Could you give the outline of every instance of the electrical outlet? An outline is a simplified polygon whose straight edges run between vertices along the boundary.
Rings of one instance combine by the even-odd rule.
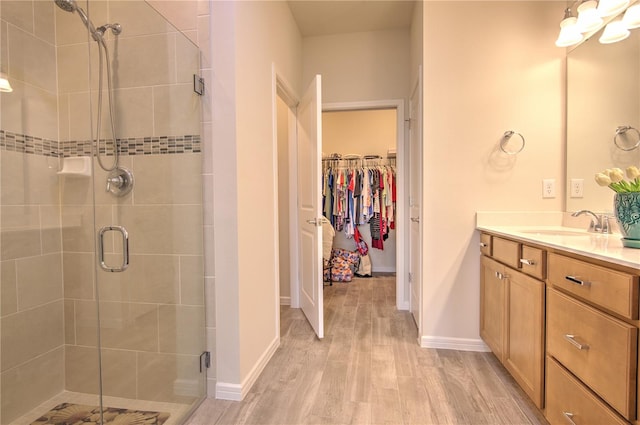
[[[571,179],[570,190],[570,197],[573,198],[583,198],[583,179]]]
[[[543,190],[542,197],[545,198],[555,198],[556,195],[555,190],[555,179],[543,179]]]

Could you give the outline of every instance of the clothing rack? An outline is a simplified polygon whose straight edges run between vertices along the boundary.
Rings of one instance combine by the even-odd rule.
[[[322,159],[323,165],[323,170],[330,168],[340,168],[363,167],[386,166],[396,167],[396,157],[385,158],[379,155],[361,155],[351,154],[345,155],[333,154]]]

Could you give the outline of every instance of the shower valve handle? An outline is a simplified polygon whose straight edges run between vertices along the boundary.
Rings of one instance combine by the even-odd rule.
[[[106,190],[108,193],[111,189],[112,184],[116,189],[117,189],[121,188],[124,184],[124,180],[122,176],[118,175],[116,176],[108,177],[107,179]]]

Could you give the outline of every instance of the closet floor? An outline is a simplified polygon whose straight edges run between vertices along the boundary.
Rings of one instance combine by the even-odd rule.
[[[187,425],[240,424],[292,424],[422,424],[547,424],[544,418],[491,353],[485,353],[419,348],[417,341],[417,330],[410,313],[395,309],[395,276],[357,278],[350,283],[335,283],[324,288],[325,314],[325,338],[319,341],[299,309],[281,307],[281,344],[258,380],[242,402],[208,399],[193,414]]]

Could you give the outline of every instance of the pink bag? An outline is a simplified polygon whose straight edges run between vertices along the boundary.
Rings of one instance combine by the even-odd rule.
[[[362,256],[367,255],[368,251],[368,247],[367,243],[363,240],[359,231],[357,227],[355,227],[354,234],[354,240],[356,244],[356,248],[360,254]]]

